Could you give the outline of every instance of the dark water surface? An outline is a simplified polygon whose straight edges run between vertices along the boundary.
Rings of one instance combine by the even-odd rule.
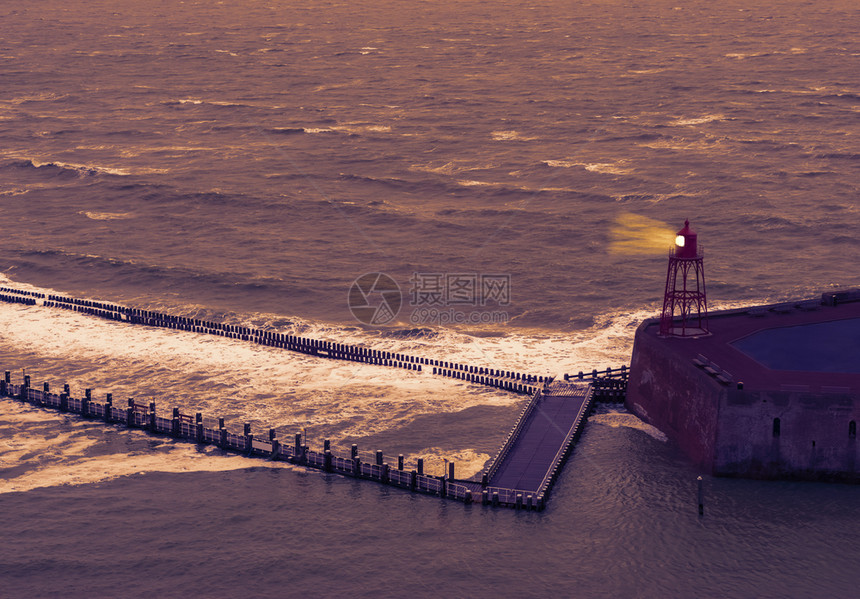
[[[853,2],[511,2],[127,2],[8,2],[0,5],[0,246],[2,285],[59,293],[435,358],[546,375],[628,363],[635,326],[660,308],[667,240],[689,218],[700,235],[712,308],[804,297],[857,282],[860,79],[860,8]],[[65,596],[363,596],[854,596],[857,588],[858,487],[706,479],[706,516],[695,514],[695,472],[661,434],[618,408],[594,415],[544,513],[490,511],[185,446],[3,402],[0,406],[0,596]],[[426,460],[431,471],[453,458],[464,476],[478,472],[503,440],[522,405],[522,398],[408,372],[322,361],[236,341],[102,321],[63,311],[0,303],[0,368],[53,383],[173,406],[288,436],[305,428],[314,447],[328,437],[340,453],[352,444]],[[509,282],[509,301],[448,303],[459,314],[504,313],[504,320],[446,324],[421,311],[413,293],[426,275],[500,276]],[[387,272],[403,290],[403,309],[385,326],[363,326],[349,312],[348,291],[357,276]]]

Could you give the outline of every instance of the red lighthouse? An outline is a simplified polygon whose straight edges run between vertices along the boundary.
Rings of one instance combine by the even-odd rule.
[[[698,250],[697,235],[691,228],[687,219],[684,228],[677,233],[674,246],[670,254],[660,326],[660,335],[672,337],[694,337],[708,334],[707,307],[702,254]]]

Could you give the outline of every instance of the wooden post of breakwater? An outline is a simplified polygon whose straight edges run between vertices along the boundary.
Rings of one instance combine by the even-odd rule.
[[[276,429],[270,427],[269,434],[269,440],[272,446],[272,450],[270,458],[271,460],[276,461],[279,459],[280,451],[280,442],[276,436]]]
[[[244,434],[245,448],[246,452],[251,453],[253,446],[253,435],[251,432],[251,423],[245,423],[243,432]]]
[[[295,435],[294,454],[300,463],[305,463],[305,455],[304,448],[302,444],[302,433],[296,433]]]

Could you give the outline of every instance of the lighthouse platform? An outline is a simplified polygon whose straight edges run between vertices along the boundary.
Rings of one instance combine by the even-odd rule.
[[[708,313],[709,334],[695,337],[661,336],[659,319],[643,321],[636,333],[626,400],[628,409],[669,436],[704,472],[720,475],[760,478],[788,478],[860,481],[860,447],[856,439],[856,424],[860,416],[860,290],[828,292],[818,298]]]

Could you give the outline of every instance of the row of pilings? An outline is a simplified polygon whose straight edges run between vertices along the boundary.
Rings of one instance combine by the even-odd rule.
[[[164,328],[175,329],[236,339],[321,357],[420,371],[425,367],[433,367],[433,374],[455,378],[519,393],[533,394],[535,384],[550,381],[548,377],[421,357],[400,353],[377,350],[366,347],[333,342],[249,327],[126,307],[116,304],[76,298],[62,295],[38,293],[10,288],[0,288],[0,300],[35,305],[38,297],[46,307],[60,308],[111,320]]]
[[[538,386],[550,382],[552,378],[473,365],[433,359],[310,338],[247,327],[126,307],[116,304],[23,290],[0,286],[0,301],[36,306],[38,299],[46,306],[66,309],[106,319],[213,335],[243,340],[314,356],[419,371],[425,366],[432,367],[432,374],[460,380],[522,394],[533,395]],[[565,381],[591,381],[595,390],[595,402],[624,402],[628,372],[624,364],[620,368],[594,369],[589,373],[581,371],[574,375],[564,374]]]
[[[460,370],[433,367],[433,374],[492,387],[515,393],[533,395],[538,388],[516,381],[520,380],[532,382],[544,382],[545,377],[531,377],[516,379],[513,375],[519,374],[498,370],[481,368],[479,374],[476,369],[471,371],[465,369]],[[546,378],[547,383],[550,378]]]
[[[72,397],[69,385],[65,384],[61,393],[52,393],[48,382],[40,389],[31,388],[30,375],[25,375],[22,385],[12,384],[9,370],[0,382],[0,397],[12,398],[38,407],[56,410],[107,424],[142,430],[154,435],[169,436],[181,441],[216,446],[226,451],[252,457],[287,462],[322,471],[360,479],[369,480],[418,493],[456,500],[469,504],[479,502],[483,505],[538,510],[545,508],[543,497],[512,490],[482,486],[455,478],[455,463],[447,462],[443,475],[435,476],[424,473],[424,460],[418,457],[414,469],[406,469],[403,455],[398,455],[396,466],[386,462],[382,451],[378,450],[369,458],[361,455],[357,445],[352,444],[349,458],[333,455],[330,440],[324,440],[322,451],[309,448],[300,432],[287,442],[280,441],[273,427],[259,437],[253,434],[251,424],[245,423],[241,434],[226,428],[225,418],[217,418],[217,427],[209,426],[215,419],[204,418],[203,413],[185,414],[176,406],[168,417],[158,416],[155,402],[142,403],[129,399],[126,406],[115,406],[112,392],[107,394],[104,401],[94,401],[91,389],[86,389],[83,398]]]
[[[593,369],[589,375],[581,371],[576,375],[564,374],[564,380],[568,382],[587,381],[592,384],[594,401],[604,403],[621,403],[625,402],[629,370],[625,364],[617,368],[608,368],[604,371]]]

